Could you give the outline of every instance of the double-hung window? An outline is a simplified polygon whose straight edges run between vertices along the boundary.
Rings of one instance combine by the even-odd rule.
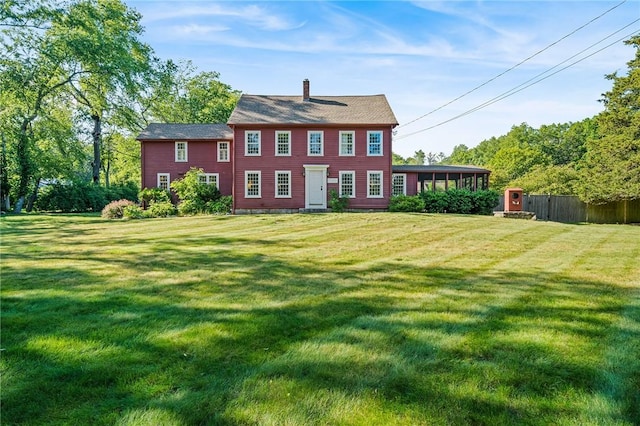
[[[230,161],[229,152],[229,142],[219,141],[217,144],[217,161],[220,162],[228,162]]]
[[[188,147],[187,142],[183,141],[179,141],[175,142],[175,162],[187,162],[188,160]]]
[[[355,132],[351,131],[340,131],[339,134],[340,145],[339,150],[339,156],[351,156],[355,155],[354,144],[355,136]]]
[[[392,174],[392,195],[406,195],[406,174]]]
[[[291,171],[275,171],[275,198],[291,198]]]
[[[367,171],[367,198],[383,198],[383,171]]]
[[[261,198],[261,171],[245,171],[245,198]]]
[[[323,156],[323,131],[308,131],[308,156]]]
[[[275,151],[275,156],[291,156],[291,131],[275,131],[275,144],[276,142]]]
[[[245,131],[245,156],[261,156],[261,131]]]
[[[339,181],[340,195],[341,197],[354,198],[355,196],[355,171],[341,171],[339,174]]]
[[[170,173],[158,173],[157,176],[157,187],[162,189],[169,190],[170,177]]]
[[[199,175],[198,174],[199,182],[204,184],[213,185],[217,188],[219,188],[218,183],[219,178],[219,174],[217,173],[204,173]]]
[[[367,156],[383,156],[383,135],[382,131],[367,131]]]

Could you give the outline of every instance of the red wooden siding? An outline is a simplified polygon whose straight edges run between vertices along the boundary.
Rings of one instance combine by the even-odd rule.
[[[349,207],[359,209],[387,209],[391,188],[391,127],[378,126],[362,127],[339,126],[293,127],[281,126],[255,127],[235,126],[233,147],[235,160],[234,181],[234,209],[296,209],[305,207],[305,186],[304,165],[328,165],[328,179],[339,179],[339,171],[355,171],[355,182],[356,198],[350,199]],[[245,171],[261,171],[261,198],[245,198]],[[291,198],[275,198],[275,171],[291,171]],[[383,171],[383,198],[367,198],[367,171]],[[324,156],[307,156],[307,131],[324,131]],[[259,130],[261,134],[261,156],[245,156],[245,130]],[[367,131],[383,131],[383,156],[367,156]],[[276,131],[291,131],[291,156],[275,156],[275,135]],[[339,135],[341,131],[355,131],[355,156],[339,156]],[[332,189],[338,190],[339,183],[328,183],[326,194]]]
[[[141,141],[142,188],[157,187],[157,173],[169,173],[171,182],[182,177],[192,167],[203,169],[205,173],[219,173],[219,189],[223,195],[232,195],[232,160],[231,156],[233,148],[231,141],[224,141],[230,143],[229,162],[217,162],[217,141],[187,141],[187,162],[175,162],[175,141],[166,140],[158,141]]]

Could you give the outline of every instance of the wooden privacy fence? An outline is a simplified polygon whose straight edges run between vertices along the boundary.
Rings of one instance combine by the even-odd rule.
[[[578,197],[572,196],[544,195],[530,195],[524,194],[522,202],[522,210],[536,213],[537,220],[543,220],[567,223],[585,222],[596,223],[640,223],[640,199],[615,202],[599,205],[583,203]],[[494,210],[499,211],[504,211],[504,198],[501,196],[500,203]]]

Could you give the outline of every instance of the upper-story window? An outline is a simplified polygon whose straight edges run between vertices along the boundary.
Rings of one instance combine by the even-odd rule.
[[[323,156],[323,131],[308,131],[308,156]]]
[[[275,131],[275,144],[276,142],[275,151],[275,156],[291,156],[291,131]]]
[[[260,131],[245,131],[245,156],[261,156],[261,135]]]
[[[355,155],[354,146],[355,132],[351,131],[340,131],[339,136],[340,141],[339,154],[341,156],[351,156]]]
[[[175,142],[175,161],[178,162],[187,162],[188,160],[188,147],[187,142],[181,141],[177,141],[179,142]]]
[[[198,175],[199,182],[204,184],[213,185],[217,188],[218,188],[219,173],[204,173]]]
[[[383,135],[382,131],[367,131],[367,156],[383,156]]]
[[[392,195],[406,195],[406,174],[392,174]]]
[[[228,162],[230,161],[229,152],[229,142],[218,141],[217,146],[217,154],[218,162]]]

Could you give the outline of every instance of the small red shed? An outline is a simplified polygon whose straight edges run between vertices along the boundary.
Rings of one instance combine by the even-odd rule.
[[[504,201],[505,211],[508,212],[518,211],[522,211],[523,197],[523,188],[508,188],[505,190]]]

